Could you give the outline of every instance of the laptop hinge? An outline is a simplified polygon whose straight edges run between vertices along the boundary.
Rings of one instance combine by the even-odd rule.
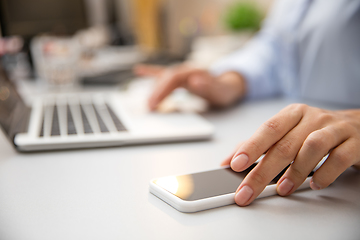
[[[17,104],[13,113],[12,122],[10,127],[9,134],[8,132],[10,138],[14,143],[14,139],[17,133],[26,133],[28,130],[29,120],[30,118],[31,108],[26,106],[22,104]]]

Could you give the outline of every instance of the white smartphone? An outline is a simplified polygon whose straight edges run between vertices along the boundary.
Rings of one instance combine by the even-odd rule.
[[[255,167],[257,163],[255,163],[246,170],[242,172],[235,172],[229,167],[208,171],[184,175],[163,177],[161,178],[150,180],[150,192],[181,212],[195,212],[223,206],[233,204],[235,203],[234,198],[235,192],[238,187],[247,174]],[[286,168],[275,177],[257,198],[261,198],[277,194],[276,189],[276,183],[288,168]],[[298,189],[298,190],[310,187],[310,179],[314,172],[311,172],[308,177]]]

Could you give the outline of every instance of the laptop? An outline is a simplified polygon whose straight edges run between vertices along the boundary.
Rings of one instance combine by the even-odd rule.
[[[86,148],[116,146],[139,144],[197,140],[203,140],[211,138],[213,131],[212,125],[200,116],[193,113],[176,113],[164,114],[145,111],[142,104],[133,104],[137,102],[122,93],[64,93],[52,94],[36,97],[30,107],[26,105],[14,86],[4,72],[0,70],[0,124],[3,131],[12,142],[17,150],[22,152],[63,149]]]

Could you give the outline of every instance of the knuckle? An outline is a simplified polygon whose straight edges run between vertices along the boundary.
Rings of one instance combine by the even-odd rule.
[[[323,110],[322,111],[319,115],[318,113],[317,121],[318,121],[323,124],[330,122],[334,117],[334,115],[329,112],[327,112]]]
[[[293,143],[291,141],[287,140],[282,140],[275,145],[275,149],[277,153],[278,154],[282,157],[284,158],[288,158],[293,156]]]
[[[281,124],[278,120],[269,120],[265,122],[263,126],[264,128],[272,133],[275,133],[279,131]]]
[[[306,110],[309,106],[305,104],[298,103],[295,103],[291,104],[287,107],[293,111],[298,112],[302,112]]]
[[[320,136],[319,136],[318,132],[312,132],[306,139],[304,143],[305,146],[309,149],[313,151],[319,151],[324,150],[324,149],[326,146],[326,139]]]
[[[260,186],[268,183],[266,175],[264,173],[257,171],[253,171],[251,175],[251,179],[254,181],[257,186]]]
[[[320,115],[320,119],[324,122],[327,122],[333,118],[333,115],[329,113],[325,112]]]
[[[339,132],[348,132],[349,134],[350,135],[359,138],[360,134],[360,131],[359,133],[358,128],[360,125],[357,123],[345,121],[339,121],[336,126],[336,130]]]
[[[291,167],[291,175],[296,179],[304,179],[306,176],[307,175],[303,173],[303,171],[299,170],[301,169],[293,165]]]

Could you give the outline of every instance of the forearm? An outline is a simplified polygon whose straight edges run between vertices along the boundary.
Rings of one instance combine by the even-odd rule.
[[[261,30],[252,40],[239,50],[221,59],[210,67],[210,71],[214,76],[219,76],[226,72],[233,71],[243,75],[247,83],[246,97],[252,99],[271,97],[282,93],[283,86],[280,80],[280,69],[284,69],[286,66],[281,63],[280,59],[284,44],[282,36],[284,36],[284,32],[286,29],[283,25],[283,20],[289,18],[289,13],[287,10],[291,1],[284,2],[279,0],[274,6],[268,17],[267,17]]]

